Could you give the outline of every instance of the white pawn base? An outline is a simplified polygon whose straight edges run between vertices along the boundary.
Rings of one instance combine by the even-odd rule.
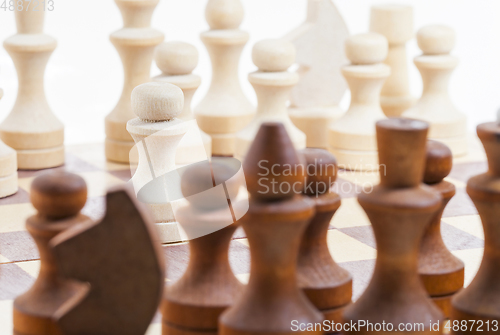
[[[210,136],[199,129],[196,123],[191,126],[187,132],[181,140],[177,148],[176,153],[176,165],[181,166],[191,164],[205,160],[210,159],[212,152],[212,140]]]
[[[23,170],[36,170],[57,167],[63,165],[65,161],[65,155],[64,146],[57,146],[59,147],[45,149],[17,150],[17,161],[18,169]]]
[[[130,152],[136,143],[132,141],[122,141],[106,138],[105,141],[105,154],[107,159],[114,162],[121,163],[130,163]],[[133,162],[136,163],[138,162]]]
[[[458,157],[466,155],[468,150],[468,145],[467,136],[456,136],[458,137],[440,138],[430,138],[430,139],[441,142],[448,146],[452,153],[453,157]]]
[[[288,111],[290,118],[296,127],[306,134],[306,146],[312,148],[319,148],[328,149],[328,128],[331,122],[340,118],[345,112],[339,106],[332,106],[330,107],[294,108],[289,108]]]
[[[362,151],[346,150],[334,148],[330,148],[329,150],[336,158],[338,163],[338,167],[346,170],[355,171],[366,171],[366,172],[379,170],[378,155],[378,151]]]
[[[2,198],[15,194],[18,190],[18,176],[17,172],[13,173],[13,174],[3,177],[0,178],[0,198]]]
[[[165,223],[156,223],[155,225],[157,229],[160,243],[173,243],[185,240],[182,238],[180,226],[178,222],[167,222]]]

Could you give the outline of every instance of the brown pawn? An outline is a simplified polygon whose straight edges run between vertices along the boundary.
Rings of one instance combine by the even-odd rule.
[[[228,254],[231,238],[237,226],[236,222],[227,226],[229,206],[223,191],[223,183],[235,175],[236,171],[225,165],[217,163],[218,158],[213,158],[212,163],[202,162],[191,165],[184,173],[181,180],[181,191],[190,204],[176,212],[176,218],[183,228],[190,239],[189,243],[190,255],[188,267],[182,277],[174,283],[166,286],[161,309],[163,318],[162,327],[162,334],[166,335],[179,334],[202,334],[206,335],[217,334],[219,315],[232,304],[242,290],[243,286],[234,275],[230,267]],[[224,183],[231,194],[235,194],[237,190],[237,184]],[[213,189],[217,184],[219,189]]]
[[[428,293],[432,299],[441,309],[444,313],[446,317],[449,317],[451,305],[451,297],[464,286],[464,263],[450,252],[444,244],[440,231],[442,214],[447,204],[455,194],[455,187],[453,184],[442,180],[450,173],[452,166],[452,152],[446,145],[440,142],[429,140],[427,143],[426,165],[424,175],[424,183],[442,195],[442,202],[439,210],[432,220],[426,231],[420,248],[419,263],[419,274]]]
[[[467,184],[467,191],[478,211],[483,225],[485,240],[484,255],[479,269],[475,277],[469,286],[461,291],[452,299],[451,324],[453,331],[458,334],[490,334],[497,333],[500,327],[500,226],[498,222],[500,215],[500,124],[493,122],[481,124],[477,127],[477,133],[484,146],[488,161],[488,172],[470,178]],[[466,324],[468,332],[460,330],[462,323]],[[456,324],[460,325],[455,328]]]
[[[343,315],[345,322],[357,324],[362,320],[379,327],[385,324],[397,331],[400,324],[423,324],[419,332],[414,328],[407,333],[427,334],[434,333],[430,328],[430,324],[440,322],[441,328],[445,317],[438,307],[430,300],[418,274],[419,249],[424,232],[439,209],[442,201],[441,196],[422,183],[426,153],[426,139],[429,126],[427,122],[400,118],[393,118],[377,122],[376,128],[380,170],[380,184],[374,187],[372,193],[363,193],[358,196],[358,200],[371,222],[377,245],[377,257],[374,272],[367,288],[361,297],[354,303],[346,308]],[[367,326],[353,329],[347,333],[369,334],[367,333],[391,334],[390,328],[378,328],[372,329]]]
[[[331,185],[335,182],[337,175],[337,162],[334,156],[325,150],[308,148],[299,152],[304,156],[306,163],[307,180],[303,193],[309,196],[315,203],[316,213],[306,230],[301,242],[298,261],[298,279],[299,285],[313,304],[323,313],[325,320],[340,322],[342,312],[345,306],[351,302],[352,294],[352,278],[348,271],[339,266],[333,259],[329,251],[327,243],[327,235],[330,222],[333,216],[342,203],[339,195],[329,191]]]
[[[260,128],[247,154],[243,167],[250,197],[250,207],[246,215],[240,220],[248,239],[251,257],[251,266],[249,282],[242,294],[232,307],[222,314],[219,323],[219,334],[226,335],[278,334],[283,335],[301,333],[294,330],[293,319],[302,323],[320,323],[323,319],[322,315],[311,303],[297,285],[297,261],[301,238],[314,213],[314,202],[309,198],[296,193],[303,189],[305,178],[304,165],[293,145],[282,123],[263,123]],[[319,329],[308,333],[322,333]],[[285,173],[291,169],[294,173]]]
[[[48,245],[50,240],[61,232],[66,230],[70,227],[83,222],[90,222],[89,218],[79,213],[87,201],[87,189],[85,181],[77,175],[66,172],[59,171],[44,174],[36,178],[31,185],[31,202],[39,213],[28,218],[26,222],[26,228],[33,237],[39,250],[41,264],[38,278],[28,291],[15,299],[13,312],[14,334],[21,335],[38,335],[61,334],[60,330],[52,318],[57,309],[69,298],[77,292],[78,288],[74,283],[62,279],[55,263],[53,250]]]

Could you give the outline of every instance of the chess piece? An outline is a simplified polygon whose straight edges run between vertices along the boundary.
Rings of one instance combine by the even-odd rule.
[[[370,31],[384,35],[387,39],[389,44],[388,55],[384,63],[391,67],[391,74],[382,88],[381,95],[381,107],[387,117],[397,117],[415,104],[416,100],[410,93],[409,87],[408,68],[407,62],[406,43],[414,37],[413,24],[413,8],[410,6],[390,4],[392,5],[379,5],[371,7]]]
[[[134,142],[126,129],[127,122],[135,117],[133,113],[130,100],[132,91],[136,86],[150,81],[150,73],[155,47],[163,41],[164,37],[163,33],[150,27],[152,14],[159,1],[155,0],[132,1],[126,0],[114,0],[119,8],[123,18],[123,28],[110,35],[110,40],[117,50],[123,63],[124,77],[124,84],[121,96],[115,108],[106,116],[105,123],[106,138],[105,143],[106,159],[121,163],[128,163],[131,157],[130,152],[134,146]]]
[[[358,324],[360,320],[376,324],[390,324],[396,329],[400,323],[423,324],[419,329],[412,329],[415,333],[428,334],[432,332],[431,325],[439,322],[443,326],[444,316],[437,306],[430,301],[418,274],[419,249],[424,232],[442,204],[441,196],[421,183],[424,171],[426,139],[429,125],[424,121],[398,118],[391,118],[376,123],[379,160],[384,169],[380,168],[380,185],[375,186],[371,193],[360,193],[358,200],[371,222],[377,245],[377,257],[374,272],[367,288],[360,298],[345,310],[343,316],[345,322]],[[365,328],[359,328],[359,333],[372,333]],[[391,329],[379,332],[388,335]]]
[[[180,237],[167,191],[173,186],[165,185],[165,176],[176,168],[175,161],[176,149],[180,141],[189,128],[189,124],[183,120],[177,118],[183,109],[184,96],[181,89],[174,85],[167,83],[150,82],[138,86],[132,91],[131,102],[133,111],[138,117],[127,122],[127,130],[135,141],[139,156],[137,169],[132,178],[133,185],[139,200],[147,204],[153,215],[159,234],[161,243],[179,241]]]
[[[413,60],[421,74],[423,82],[423,93],[415,106],[402,114],[406,117],[421,119],[430,123],[429,138],[443,142],[450,148],[454,156],[466,155],[467,149],[466,126],[466,116],[457,110],[450,98],[448,92],[448,85],[451,74],[458,64],[458,59],[450,54],[455,44],[455,32],[450,28],[446,26],[431,25],[420,29],[417,34],[418,46],[424,53]]]
[[[308,0],[307,17],[304,23],[289,33],[284,37],[295,45],[297,52],[297,62],[299,66],[300,81],[291,91],[291,105],[288,111],[292,122],[302,131],[306,134],[307,142],[307,147],[328,148],[328,125],[334,120],[339,118],[344,112],[338,105],[346,90],[347,86],[345,81],[341,74],[340,69],[347,61],[344,48],[345,42],[349,35],[346,24],[332,0]]]
[[[289,98],[290,91],[299,79],[298,74],[294,72],[288,72],[287,69],[295,62],[295,49],[292,43],[285,40],[270,40],[261,41],[255,44],[252,53],[252,57],[254,64],[258,67],[258,71],[249,74],[249,80],[256,92],[258,103],[257,111],[252,121],[242,130],[236,134],[234,156],[239,159],[243,160],[262,123],[267,122],[281,122],[285,127],[290,138],[296,149],[301,149],[305,148],[306,142],[306,135],[294,125],[287,114],[287,102]]]
[[[179,42],[164,42],[157,47],[155,55],[155,62],[162,72],[162,74],[153,78],[152,81],[172,83],[182,89],[184,96],[184,108],[177,118],[187,121],[193,120],[194,116],[191,109],[191,102],[194,95],[201,83],[201,77],[192,73],[198,62],[198,52],[195,47],[190,44]],[[188,131],[179,144],[176,154],[176,164],[183,165],[205,160],[211,156],[211,140],[210,136],[200,130],[196,123],[193,124]]]
[[[206,161],[190,165],[182,177],[181,187],[183,195],[189,202],[187,206],[180,209],[176,212],[176,218],[188,236],[189,240],[190,257],[187,269],[181,278],[166,288],[161,309],[163,317],[162,333],[166,335],[180,332],[192,334],[217,334],[218,318],[223,311],[233,304],[243,287],[231,270],[228,257],[231,238],[238,224],[227,225],[226,218],[231,216],[225,194],[220,197],[221,202],[217,202],[213,187],[217,186],[223,191],[222,183],[235,175],[235,171],[222,164]],[[231,188],[228,193],[234,193],[238,191],[237,183],[229,183],[225,186]],[[204,197],[201,193],[208,190],[211,199]],[[198,237],[201,233],[209,233]]]
[[[385,37],[376,33],[369,33],[352,36],[346,41],[346,52],[351,64],[342,67],[342,72],[347,81],[351,91],[351,102],[348,111],[339,119],[331,123],[329,130],[329,149],[336,157],[340,167],[350,170],[368,171],[378,169],[377,150],[375,131],[375,123],[386,118],[380,106],[380,92],[384,82],[391,72],[390,67],[382,63],[388,54],[388,43]]]
[[[352,292],[352,278],[348,271],[339,266],[333,259],[329,251],[327,243],[327,234],[331,219],[342,203],[339,195],[329,191],[337,176],[337,163],[335,157],[323,149],[305,149],[300,152],[305,157],[307,169],[306,185],[303,192],[315,203],[316,213],[307,228],[302,239],[298,259],[298,283],[311,302],[323,313],[325,320],[330,320],[336,322],[341,322],[341,315],[344,308],[351,302]]]
[[[44,72],[50,56],[56,47],[57,43],[55,39],[43,33],[44,11],[16,11],[15,14],[17,26],[17,33],[4,41],[4,46],[11,57],[17,70],[19,86],[15,105],[10,113],[0,126],[0,136],[4,143],[17,151],[17,168],[31,170],[55,167],[64,164],[64,129],[63,125],[52,112],[45,97],[44,86]]]
[[[106,213],[100,222],[87,221],[56,236],[50,243],[54,253],[56,265],[62,275],[78,285],[78,292],[69,299],[57,312],[54,317],[63,334],[144,334],[153,318],[160,302],[165,279],[164,261],[161,246],[156,243],[155,229],[146,209],[135,199],[135,195],[124,186],[120,186],[108,191],[106,198]]]
[[[243,7],[240,0],[209,0],[206,7],[205,16],[211,30],[201,33],[201,39],[207,48],[212,64],[212,78],[209,90],[204,98],[194,110],[199,127],[212,137],[212,155],[232,156],[234,152],[234,135],[248,124],[254,116],[254,108],[243,93],[239,82],[238,73],[239,59],[243,48],[249,38],[248,33],[243,31],[238,28],[244,17]]]
[[[480,124],[477,128],[477,134],[483,144],[488,160],[488,172],[470,178],[467,184],[467,191],[478,211],[483,225],[485,238],[484,255],[479,269],[475,277],[469,286],[457,293],[452,302],[451,319],[452,323],[461,323],[467,321],[468,331],[453,329],[456,334],[478,334],[482,332],[493,333],[500,322],[500,231],[498,223],[498,218],[500,214],[500,200],[498,184],[500,179],[500,148],[498,140],[500,136],[500,123],[495,122]]]
[[[252,261],[249,281],[241,296],[234,305],[224,312],[219,319],[219,335],[252,334],[289,334],[294,333],[291,329],[291,320],[298,320],[305,323],[322,323],[322,316],[307,299],[305,295],[297,286],[297,259],[301,238],[305,229],[314,214],[314,203],[311,199],[295,193],[301,191],[305,182],[305,169],[304,164],[295,150],[284,126],[278,123],[264,123],[259,130],[244,162],[243,167],[250,197],[249,211],[240,221],[248,239]],[[266,174],[261,162],[265,162],[265,167],[273,167],[273,175]],[[296,167],[295,173],[284,173],[289,166]],[[310,333],[323,333],[319,330]]]
[[[420,249],[419,262],[419,274],[428,293],[432,299],[441,309],[447,318],[449,318],[451,298],[464,286],[464,263],[450,252],[447,248],[442,239],[440,228],[441,226],[441,217],[446,206],[451,199],[455,194],[455,187],[452,183],[442,180],[450,173],[452,166],[452,155],[450,149],[440,142],[434,141],[428,141],[427,146],[426,166],[424,176],[424,183],[442,195],[442,202],[439,210],[432,220],[424,235]]]
[[[49,245],[49,241],[58,234],[76,225],[92,222],[89,218],[79,213],[87,201],[87,188],[84,180],[77,175],[65,172],[59,171],[41,175],[34,180],[31,186],[31,201],[38,213],[28,218],[26,222],[26,228],[34,239],[39,250],[41,263],[39,275],[32,287],[25,293],[15,299],[13,309],[14,334],[44,335],[49,334],[61,334],[58,327],[53,318],[59,308],[63,306],[66,301],[78,292],[78,285],[63,278],[56,263],[54,252]],[[76,262],[81,262],[83,258],[79,258]]]
[[[11,148],[4,143],[0,139],[0,198],[6,197],[16,193],[18,189],[17,158],[16,151]],[[0,100],[3,96],[3,91],[4,90],[0,89]]]

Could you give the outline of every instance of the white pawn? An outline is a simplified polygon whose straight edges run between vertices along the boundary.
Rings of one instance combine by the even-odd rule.
[[[45,12],[41,10],[36,11],[16,10],[15,14],[17,26],[17,34],[5,40],[4,46],[11,57],[16,67],[19,85],[16,102],[11,112],[0,126],[0,136],[4,143],[17,151],[17,165],[19,169],[27,169],[31,170],[55,167],[64,164],[64,127],[60,120],[53,114],[46,99],[44,88],[44,74],[47,63],[58,42],[52,37],[43,33],[44,16]]]
[[[6,145],[0,140],[0,198],[6,197],[16,193],[18,189],[17,168],[17,158],[16,151]],[[3,96],[3,91],[4,90],[0,89],[0,100]]]
[[[408,63],[406,48],[406,43],[414,37],[413,18],[413,7],[404,5],[378,5],[371,8],[370,30],[383,35],[388,39],[389,45],[389,50],[388,55],[384,63],[391,67],[391,74],[384,84],[381,94],[381,106],[387,117],[395,117],[399,116],[406,110],[411,107],[416,103],[416,99],[410,94],[409,86]]]
[[[290,72],[286,70],[295,62],[295,47],[291,42],[284,40],[270,40],[261,41],[255,44],[252,53],[252,57],[254,64],[258,67],[258,71],[249,74],[249,80],[256,92],[258,103],[256,115],[250,123],[242,130],[236,134],[235,151],[234,156],[241,160],[244,158],[249,147],[253,141],[262,123],[267,122],[282,122],[292,142],[297,150],[305,148],[306,144],[306,135],[295,126],[290,119],[287,112],[287,102],[289,99],[291,90],[299,82],[299,75],[295,72]]]
[[[248,33],[238,29],[244,17],[243,7],[240,0],[209,0],[206,7],[205,16],[211,30],[201,33],[201,39],[205,45],[211,58],[212,68],[212,78],[209,90],[204,98],[194,110],[199,127],[212,138],[212,154],[217,155],[230,156],[234,154],[234,144],[235,134],[246,126],[254,116],[254,108],[242,91],[238,76],[239,59],[242,51],[249,38]]]
[[[206,160],[211,157],[211,140],[210,136],[200,130],[195,121],[191,106],[192,99],[201,82],[201,77],[192,73],[198,63],[198,51],[193,45],[181,42],[164,42],[157,47],[155,55],[155,61],[162,74],[152,78],[153,81],[170,83],[176,85],[183,91],[184,97],[184,108],[177,118],[187,121],[192,121],[192,125],[179,144],[176,155],[176,164],[180,165],[184,165]]]
[[[415,106],[402,114],[406,117],[420,119],[430,122],[428,138],[442,142],[450,148],[454,156],[459,156],[467,153],[466,116],[459,111],[450,99],[448,91],[449,78],[458,64],[458,59],[450,54],[455,44],[455,33],[451,27],[436,25],[431,25],[420,29],[417,34],[417,39],[419,47],[424,54],[416,57],[414,61],[421,74],[423,82],[423,93]]]
[[[179,143],[189,128],[189,123],[176,117],[183,111],[184,99],[182,91],[179,87],[168,83],[149,82],[138,86],[132,91],[131,98],[132,110],[138,117],[128,121],[126,129],[134,139],[139,156],[137,169],[132,178],[133,185],[139,200],[147,204],[152,213],[159,232],[160,241],[164,243],[177,241],[181,239],[170,201],[173,191],[175,194],[176,185],[169,184],[168,173],[176,169],[176,150]]]
[[[159,0],[143,0],[139,1],[121,0],[115,0],[123,18],[123,28],[110,34],[110,40],[119,53],[123,65],[124,75],[124,82],[121,96],[116,106],[105,118],[105,130],[106,134],[105,147],[105,152],[107,160],[123,163],[127,163],[136,156],[129,156],[130,151],[134,146],[134,142],[126,130],[127,122],[135,117],[131,107],[131,92],[136,86],[150,81],[150,73],[155,47],[163,41],[164,37],[163,33],[150,27],[151,19]]]
[[[329,131],[329,149],[337,158],[339,167],[350,170],[367,171],[373,171],[378,170],[378,162],[375,123],[386,118],[380,106],[380,94],[383,83],[391,72],[390,67],[382,63],[388,55],[388,42],[384,36],[376,33],[367,33],[351,36],[346,42],[346,53],[351,64],[342,67],[342,72],[348,83],[351,93],[351,102],[348,110],[345,115],[331,124]]]

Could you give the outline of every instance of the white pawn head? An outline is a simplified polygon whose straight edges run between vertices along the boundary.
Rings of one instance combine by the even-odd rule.
[[[184,102],[184,98],[182,90],[178,87],[172,84],[155,82],[149,82],[138,86],[132,91],[131,100],[132,109],[135,115],[140,119],[147,122],[155,122],[168,121],[174,119],[183,110]]]
[[[211,29],[215,30],[224,29],[237,29],[243,21],[244,15],[244,11],[243,6],[240,0],[209,0],[206,7],[205,12],[205,17]]]
[[[455,46],[455,41],[456,39],[454,30],[450,27],[442,25],[430,25],[422,28],[418,31],[417,36],[418,47],[422,50],[424,55],[440,55],[449,54]]]
[[[367,33],[355,35],[348,38],[345,45],[346,55],[352,65],[366,65],[382,63],[387,58],[388,52],[388,41],[386,37],[380,34],[371,32],[372,33]]]
[[[197,49],[192,44],[181,42],[164,42],[157,47],[155,53],[155,61],[157,66],[164,74],[175,75],[186,75],[191,73],[197,66],[199,57]]]
[[[257,42],[254,46],[252,52],[252,59],[254,64],[258,67],[260,71],[271,72],[277,72],[286,71],[289,67],[295,63],[296,51],[295,47],[291,42],[281,39],[268,39]]]

